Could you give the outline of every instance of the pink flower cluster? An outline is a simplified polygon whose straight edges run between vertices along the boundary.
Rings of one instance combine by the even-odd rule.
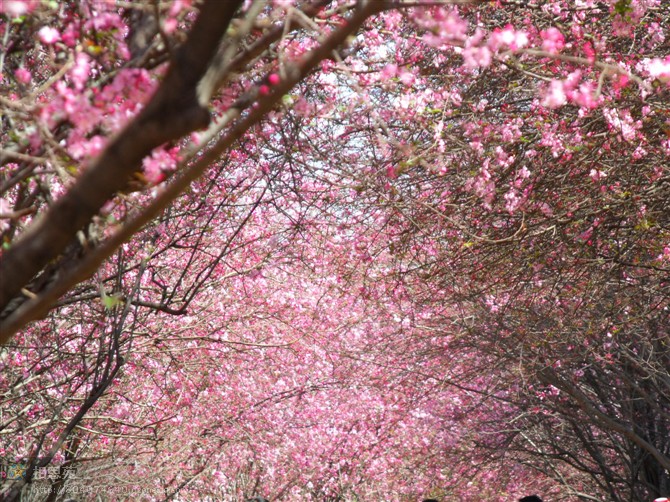
[[[598,106],[602,102],[602,98],[596,94],[596,87],[594,83],[589,81],[581,82],[582,76],[581,70],[576,70],[571,73],[563,80],[556,79],[551,81],[548,86],[544,89],[541,104],[548,108],[558,108],[568,103],[571,103],[586,109],[592,109]]]

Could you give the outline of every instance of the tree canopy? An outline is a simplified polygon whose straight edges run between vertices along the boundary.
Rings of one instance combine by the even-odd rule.
[[[513,500],[535,492],[547,500],[649,500],[670,494],[670,282],[670,4],[657,0],[539,0],[533,1],[349,0],[89,0],[71,1],[3,0],[0,4],[0,452],[2,500],[316,500]]]

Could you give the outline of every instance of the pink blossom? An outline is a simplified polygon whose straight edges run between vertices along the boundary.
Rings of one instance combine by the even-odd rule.
[[[79,52],[75,59],[75,63],[70,73],[71,78],[74,85],[75,89],[80,90],[84,88],[90,76],[90,64],[91,58],[87,54]]]
[[[484,150],[482,142],[478,140],[473,140],[469,142],[469,146],[476,152],[479,154],[483,154]]]
[[[629,76],[625,74],[618,74],[620,75],[613,76],[612,79],[612,85],[614,89],[619,90],[625,88],[628,84],[630,80]]]
[[[544,94],[542,105],[549,108],[557,108],[564,105],[567,101],[567,97],[565,93],[564,87],[564,83],[559,80],[554,80],[550,82],[550,83]]]
[[[303,116],[307,116],[311,114],[315,111],[315,106],[303,97],[299,97],[294,103],[293,110],[299,115]]]
[[[506,200],[505,206],[506,210],[512,215],[520,206],[523,200],[519,196],[517,191],[514,189],[510,189],[504,196],[505,202]]]
[[[607,174],[603,171],[595,169],[591,169],[589,173],[589,177],[595,182],[597,182],[606,177],[607,177]]]
[[[387,80],[396,76],[398,71],[398,66],[395,64],[388,64],[381,70],[380,75],[383,80]]]
[[[648,27],[651,34],[651,39],[654,45],[658,45],[662,44],[665,40],[666,36],[664,32],[664,28],[657,22],[651,22]]]
[[[466,189],[471,190],[484,201],[484,207],[490,210],[491,209],[491,205],[495,197],[495,184],[488,169],[488,161],[485,161],[478,175],[470,180],[466,183]]]
[[[566,90],[572,90],[576,88],[582,78],[582,74],[581,70],[576,70],[568,74],[564,81],[564,85]]]
[[[415,75],[411,72],[404,70],[399,74],[399,79],[404,85],[408,86],[412,86],[414,83],[416,79]]]
[[[651,182],[652,181],[656,181],[659,179],[663,176],[663,169],[661,166],[657,166],[653,169],[653,173],[650,177]]]
[[[555,128],[551,128],[543,131],[542,136],[540,143],[541,145],[550,147],[552,155],[555,158],[559,157],[565,150],[565,146],[561,136],[557,134]]]
[[[69,47],[75,47],[79,38],[80,33],[79,30],[79,25],[74,23],[69,23],[66,27],[62,34],[62,42]]]
[[[500,146],[495,147],[496,161],[501,167],[507,167],[511,166],[514,162],[515,156],[509,154]]]
[[[666,81],[670,80],[670,57],[666,57],[665,59],[657,58],[643,60],[644,65],[647,71],[651,77],[661,80]]]
[[[472,69],[479,67],[487,67],[491,64],[492,58],[492,53],[488,46],[481,45],[486,33],[481,29],[477,28],[474,34],[465,41],[464,47],[461,51],[465,66]]]
[[[473,107],[475,111],[480,112],[484,112],[489,103],[488,99],[483,98],[476,103],[474,107]]]
[[[81,134],[72,133],[69,139],[70,145],[68,150],[73,159],[79,160],[87,158],[91,158],[97,156],[102,150],[106,142],[106,139],[99,135],[95,135],[89,139],[85,139]]]
[[[26,14],[34,10],[40,3],[35,0],[2,0],[0,3],[0,13],[4,13],[13,18],[21,16]]]
[[[437,22],[441,34],[450,38],[463,39],[466,33],[468,25],[467,21],[461,18],[457,10],[450,10],[446,13],[442,10],[438,10],[434,18]]]
[[[169,15],[175,17],[182,11],[190,6],[193,0],[175,0],[169,10]]]
[[[178,27],[178,23],[177,19],[173,18],[168,18],[163,24],[163,29],[165,33],[170,34],[174,32],[177,28]]]
[[[440,8],[433,11],[432,16],[416,20],[418,24],[431,31],[424,36],[424,41],[431,46],[438,47],[455,40],[461,40],[465,39],[468,25],[466,21],[461,18],[456,10],[447,10]]]
[[[584,108],[592,109],[598,106],[599,100],[596,94],[595,85],[591,82],[584,82],[579,86],[578,90],[568,93],[569,100]]]
[[[464,59],[465,66],[473,69],[479,67],[487,67],[491,64],[492,58],[492,53],[488,47],[467,47],[461,52]]]
[[[565,39],[562,33],[556,28],[551,27],[546,30],[541,31],[540,35],[543,41],[542,46],[543,50],[553,54],[560,52],[565,46]]]
[[[501,137],[504,142],[509,143],[514,141],[521,137],[522,135],[520,128],[523,124],[523,121],[519,120],[515,120],[514,122],[509,122],[505,123],[505,128],[501,132]]]
[[[522,185],[524,180],[528,179],[529,178],[531,173],[530,172],[525,165],[517,172],[517,174],[516,178],[513,184],[515,188],[520,188]]]
[[[585,55],[591,62],[595,61],[596,53],[593,44],[590,43],[592,42],[587,42],[582,45],[582,49]]]
[[[49,45],[53,44],[57,42],[61,39],[60,33],[57,29],[47,26],[45,26],[38,31],[38,36],[41,42]]]
[[[12,212],[10,204],[4,199],[0,198],[0,232],[4,232],[5,230],[9,228],[9,224],[7,220]]]
[[[635,121],[632,117],[629,110],[618,110],[610,108],[604,108],[603,114],[607,122],[612,129],[620,133],[624,140],[629,141],[633,141],[637,136],[637,130],[641,129],[642,125],[641,121]]]
[[[17,80],[18,81],[24,84],[26,84],[30,82],[32,78],[31,72],[25,68],[24,67],[20,67],[14,73]]]
[[[123,29],[123,22],[121,18],[117,13],[105,12],[103,13],[99,13],[91,18],[85,25],[85,29],[90,29],[92,28],[98,31],[108,31],[114,29]]]
[[[540,203],[536,203],[536,207],[541,211],[544,216],[548,217],[552,217],[553,215],[553,211],[551,207],[547,203],[543,202],[538,202]]]
[[[516,30],[511,26],[509,25],[502,30],[498,29],[494,30],[489,39],[488,45],[493,51],[497,51],[506,46],[513,51],[518,50],[524,47],[528,44],[528,36],[524,31]]]
[[[287,9],[291,7],[295,4],[295,0],[273,0],[273,5],[278,8]]]
[[[280,82],[280,77],[278,74],[274,73],[273,73],[269,75],[268,80],[269,84],[274,86],[278,85]]]
[[[485,303],[489,308],[491,312],[499,312],[500,308],[506,306],[509,302],[509,295],[505,294],[498,296],[491,294],[485,296]]]
[[[638,146],[634,151],[632,155],[634,159],[638,160],[643,158],[647,156],[648,154],[647,150],[642,147],[643,146]]]
[[[396,29],[403,18],[403,15],[398,11],[392,11],[385,12],[382,19],[384,23],[384,26],[386,29],[391,31]]]
[[[577,236],[577,240],[581,241],[582,242],[588,242],[591,238],[594,230],[594,226],[591,226]]]
[[[156,185],[166,179],[166,173],[173,171],[175,169],[177,160],[174,152],[160,148],[153,151],[151,156],[144,159],[143,164],[143,168],[144,174],[148,182],[152,185]]]

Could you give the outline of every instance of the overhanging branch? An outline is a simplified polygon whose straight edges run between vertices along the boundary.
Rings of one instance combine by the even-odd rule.
[[[261,121],[263,117],[277,105],[285,94],[312,71],[322,60],[326,59],[353,34],[358,30],[368,17],[389,7],[387,2],[373,0],[366,2],[362,2],[344,26],[334,31],[320,46],[308,53],[297,63],[287,68],[284,79],[266,96],[262,96],[250,113],[238,121],[214,146],[191,165],[182,167],[179,174],[148,206],[132,217],[111,237],[84,257],[75,267],[37,296],[27,301],[0,324],[0,344],[4,344],[11,336],[28,323],[46,315],[57,299],[78,283],[90,277],[113,252],[149,222],[155,218],[210,166],[253,126]]]
[[[3,256],[0,265],[0,310],[1,312],[46,265],[57,258],[75,238],[77,231],[85,227],[105,203],[126,186],[133,173],[141,169],[141,160],[155,148],[168,141],[177,139],[209,123],[209,112],[197,102],[196,85],[205,74],[218,46],[242,0],[206,0],[186,42],[175,52],[172,63],[163,82],[144,109],[116,137],[112,138],[102,154],[86,169],[68,192],[26,230]],[[0,335],[0,343],[4,343],[10,335],[4,329]]]

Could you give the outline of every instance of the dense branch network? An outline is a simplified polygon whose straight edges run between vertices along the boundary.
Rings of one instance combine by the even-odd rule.
[[[5,499],[39,498],[38,490],[48,488],[52,499],[87,484],[97,495],[144,488],[156,499],[364,500],[381,497],[508,500],[535,492],[552,499],[642,500],[669,494],[669,443],[670,185],[667,99],[670,68],[665,30],[670,16],[667,5],[651,0],[495,3],[287,1],[195,2],[183,1],[132,4],[89,1],[52,4],[20,1],[2,3],[0,201],[2,311],[0,363],[0,451],[26,469],[21,481],[0,485]]]

